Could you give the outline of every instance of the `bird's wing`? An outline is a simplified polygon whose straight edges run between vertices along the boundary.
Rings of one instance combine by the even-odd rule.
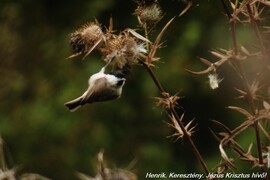
[[[103,101],[115,99],[119,96],[118,95],[114,90],[115,89],[110,88],[107,82],[106,81],[105,76],[104,78],[100,78],[96,80],[92,86],[87,90],[87,92],[82,101],[85,103],[91,103],[99,101]]]

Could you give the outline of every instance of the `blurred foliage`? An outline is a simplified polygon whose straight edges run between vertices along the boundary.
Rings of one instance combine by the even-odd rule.
[[[136,6],[133,1],[121,0],[83,0],[79,1],[27,0],[1,0],[0,5],[0,72],[1,76],[0,87],[0,131],[5,143],[5,150],[9,167],[15,167],[20,166],[21,173],[38,173],[52,179],[76,179],[76,171],[88,174],[94,174],[96,169],[96,155],[100,149],[104,149],[109,162],[113,162],[115,166],[124,168],[135,158],[137,162],[132,169],[142,180],[147,172],[202,172],[188,144],[184,141],[173,142],[165,137],[173,134],[172,130],[163,122],[167,120],[166,113],[155,107],[155,101],[152,97],[157,96],[158,92],[146,71],[138,65],[132,69],[132,74],[124,88],[122,98],[116,101],[88,105],[71,114],[62,104],[82,93],[87,88],[87,80],[90,75],[96,72],[103,66],[99,56],[93,53],[83,61],[78,57],[72,60],[65,60],[71,53],[68,43],[69,34],[86,22],[97,20],[104,26],[108,26],[110,15],[114,21],[114,29],[122,30],[128,27],[137,28],[137,18],[132,14]],[[211,165],[218,163],[220,159],[217,145],[208,128],[215,128],[209,119],[217,119],[232,125],[239,122],[236,114],[224,108],[234,102],[235,92],[233,87],[240,81],[224,69],[222,73],[227,74],[219,89],[211,91],[207,83],[207,78],[197,77],[186,72],[185,68],[199,69],[203,67],[197,57],[209,57],[209,49],[222,47],[227,48],[231,44],[226,18],[222,12],[222,7],[218,1],[197,1],[187,14],[177,19],[169,28],[164,37],[164,48],[157,54],[163,59],[156,66],[155,71],[166,89],[173,94],[179,91],[184,98],[179,101],[181,107],[178,112],[185,112],[187,120],[195,117],[197,125],[197,131],[193,138],[206,161]],[[164,12],[164,18],[156,28],[153,34],[157,34],[170,18],[178,14],[183,6],[178,0],[161,0],[161,6]],[[247,39],[248,31],[241,38]]]

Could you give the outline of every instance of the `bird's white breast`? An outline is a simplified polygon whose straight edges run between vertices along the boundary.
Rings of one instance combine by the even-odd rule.
[[[115,86],[118,82],[118,78],[113,75],[107,74],[105,77],[108,83],[109,84],[113,86]]]
[[[106,76],[106,74],[102,73],[95,73],[97,74],[93,74],[89,79],[88,82],[89,86],[94,84],[94,82],[98,79],[102,78]]]

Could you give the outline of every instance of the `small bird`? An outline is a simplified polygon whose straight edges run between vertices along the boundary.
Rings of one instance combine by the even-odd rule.
[[[64,104],[71,112],[75,111],[83,105],[87,103],[91,104],[92,103],[96,102],[107,101],[116,99],[120,97],[122,92],[122,88],[124,85],[126,80],[124,74],[121,70],[117,70],[112,72],[108,74],[105,74],[105,69],[108,65],[110,62],[104,66],[99,72],[94,74],[89,78],[88,83],[89,84],[88,89],[84,92],[82,96],[79,97]]]

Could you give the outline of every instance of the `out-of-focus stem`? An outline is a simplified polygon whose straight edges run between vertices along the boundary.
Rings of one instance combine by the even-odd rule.
[[[262,39],[261,34],[259,30],[258,26],[254,17],[250,3],[247,4],[247,8],[249,15],[250,23],[252,27],[258,42],[261,50],[262,50],[263,56],[263,58],[262,58],[265,62],[265,63],[267,62],[267,58],[268,54],[267,54],[265,46]]]
[[[184,135],[187,139],[191,146],[193,150],[195,155],[203,169],[206,174],[210,173],[209,172],[208,168],[201,155],[193,141],[191,137],[186,130],[185,127],[179,117],[176,111],[172,105],[170,109],[165,109],[167,110],[169,114],[174,114],[172,115],[176,118],[179,125],[184,134]],[[154,82],[157,87],[162,95],[167,94],[167,93],[164,89],[156,76],[153,71],[144,61],[140,60],[140,62],[146,69],[150,75]]]
[[[267,64],[268,55],[262,39],[261,34],[260,32],[253,13],[252,10],[252,8],[250,3],[249,2],[246,6],[249,14],[250,23],[252,27],[258,42],[261,50],[263,54],[263,56],[262,60],[264,60],[264,64]],[[259,158],[259,163],[262,164],[263,164],[263,159],[262,152],[261,141],[259,133],[259,128],[260,124],[257,124],[260,122],[254,122],[254,126],[256,134],[257,146]],[[263,172],[264,170],[264,168],[260,168],[262,169]]]
[[[254,104],[254,100],[252,95],[250,86],[245,72],[242,64],[237,58],[238,53],[238,49],[236,35],[235,20],[234,20],[225,3],[224,0],[221,0],[222,4],[229,19],[230,23],[232,36],[233,44],[234,49],[235,63],[239,71],[240,75],[243,80],[243,82],[244,88],[247,94],[246,93],[246,98],[249,106],[252,112],[253,116],[257,115],[256,114],[256,109]],[[261,145],[261,141],[259,133],[258,123],[256,120],[254,123],[254,127],[256,136],[257,148],[259,160],[259,164],[263,165],[262,149]],[[261,169],[263,172],[265,171],[263,167],[261,167]]]

